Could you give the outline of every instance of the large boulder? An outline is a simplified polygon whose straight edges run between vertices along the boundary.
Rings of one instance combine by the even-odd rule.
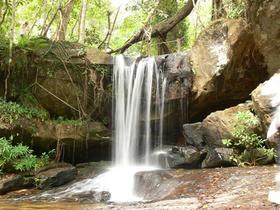
[[[273,147],[277,149],[277,145],[279,140],[280,118],[280,95],[278,86],[280,81],[280,73],[276,73],[267,81],[257,87],[252,93],[252,97],[254,108],[258,116],[261,120],[262,129],[264,134],[269,133],[267,134],[270,138],[268,140]],[[278,128],[278,133],[277,131]]]
[[[16,190],[22,189],[29,188],[34,186],[34,182],[32,178],[30,177],[23,177],[22,175],[10,174],[12,175],[7,175],[5,176],[0,178],[0,195]]]
[[[201,149],[207,147],[213,148],[220,147],[225,147],[222,141],[224,139],[233,139],[232,133],[234,129],[234,125],[236,121],[236,114],[239,112],[246,112],[252,109],[252,103],[246,103],[244,104],[240,104],[236,106],[220,111],[213,112],[209,115],[200,123],[187,124],[183,125],[183,131],[187,144],[195,146]]]
[[[208,168],[235,165],[231,158],[234,154],[234,150],[230,148],[227,148],[223,141],[225,139],[229,139],[233,140],[237,139],[232,135],[235,131],[236,125],[238,123],[237,118],[237,113],[252,113],[253,107],[252,102],[248,102],[220,111],[213,112],[209,115],[200,123],[187,124],[183,125],[183,132],[187,146],[188,145],[194,146],[199,149],[202,156],[200,156],[204,158],[200,164],[202,168]],[[258,124],[254,125],[248,125],[247,129],[253,132],[253,133],[260,134],[261,130],[260,126]],[[272,162],[273,157],[267,157],[262,161],[257,162],[260,164],[264,164]],[[264,158],[263,154],[258,154],[258,157]]]
[[[247,15],[249,22],[254,33],[255,40],[258,48],[263,55],[264,55],[265,61],[268,67],[268,71],[271,75],[279,69],[280,65],[280,61],[279,57],[280,51],[280,38],[279,34],[280,28],[280,15],[279,17],[280,9],[280,0],[248,0]]]
[[[200,149],[203,149],[204,145],[203,134],[202,123],[200,122],[196,123],[186,124],[183,125],[183,133],[185,140],[188,145],[191,145],[196,147]]]
[[[67,183],[75,179],[77,174],[77,169],[74,167],[70,165],[69,166],[57,167],[45,170],[40,172],[35,176],[36,186],[37,187],[40,189],[49,189],[53,187],[57,187]]]
[[[229,20],[221,19],[216,21],[201,33],[195,43],[191,50],[191,61],[193,65],[193,69],[195,73],[190,104],[190,115],[192,120],[201,120],[210,113],[217,110],[232,106],[246,100],[253,89],[267,78],[266,66],[263,58],[255,44],[253,34],[250,30],[246,22],[242,20]]]

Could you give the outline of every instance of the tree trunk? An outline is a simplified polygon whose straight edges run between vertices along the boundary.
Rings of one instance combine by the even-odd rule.
[[[16,16],[16,8],[17,2],[16,0],[12,0],[12,13],[10,29],[9,46],[9,56],[7,72],[5,80],[4,100],[6,100],[8,95],[8,82],[10,77],[11,71],[11,67],[13,59],[13,47],[15,34]]]
[[[41,34],[39,35],[50,38],[53,35],[50,32],[50,28],[56,18],[57,15],[61,7],[63,0],[59,0],[58,4],[57,2],[57,7],[53,14],[49,23],[47,25],[45,22],[45,26],[42,26]],[[51,13],[52,8],[48,11]]]
[[[158,53],[159,55],[171,53],[169,52],[175,52],[177,49],[176,41],[173,41],[183,36],[185,28],[184,24],[179,23],[170,31],[166,34],[162,34],[162,35],[157,37],[157,43]],[[162,12],[168,18],[169,18],[175,15],[178,10],[178,4],[177,0],[159,0],[158,6],[158,10]],[[162,16],[158,15],[156,17],[157,22],[162,21]]]
[[[71,11],[72,11],[75,1],[76,0],[69,0],[66,4],[64,8],[59,7],[61,8],[59,9],[60,19],[60,23],[59,23],[56,35],[56,40],[65,40],[67,29],[69,23]]]
[[[84,44],[85,38],[85,30],[86,26],[85,28],[86,19],[87,7],[88,1],[86,0],[82,0],[81,10],[80,14],[80,18],[79,33],[79,38],[78,42]]]

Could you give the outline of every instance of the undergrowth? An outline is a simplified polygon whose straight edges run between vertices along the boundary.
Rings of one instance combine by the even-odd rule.
[[[69,125],[78,126],[82,126],[84,122],[83,120],[77,119],[69,119],[62,117],[64,116],[59,116],[57,119],[53,120],[52,121],[52,122],[60,124]]]
[[[41,157],[36,157],[33,153],[32,155],[33,151],[27,146],[21,144],[13,145],[12,144],[13,136],[12,136],[8,139],[4,137],[0,138],[0,173],[11,172],[15,172],[30,171],[35,170],[42,167],[46,165],[50,162],[50,157],[51,153],[54,153],[54,149],[48,153],[42,153]]]
[[[223,139],[223,143],[227,146],[234,149],[234,153],[229,157],[239,166],[254,165],[261,164],[265,164],[273,160],[276,156],[276,151],[272,148],[268,148],[266,144],[266,140],[257,134],[255,130],[256,127],[260,126],[260,120],[249,111],[245,112],[237,112],[234,125],[234,129],[232,133],[233,139]]]
[[[34,118],[42,120],[42,121],[47,119],[48,118],[48,114],[46,111],[33,108],[26,107],[17,103],[13,102],[7,102],[1,99],[0,100],[0,119],[10,123],[14,123],[13,122],[21,117],[24,117],[29,119]]]

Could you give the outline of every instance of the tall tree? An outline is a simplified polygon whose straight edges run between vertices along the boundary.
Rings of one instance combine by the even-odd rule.
[[[85,40],[85,36],[86,24],[86,16],[87,10],[88,0],[82,0],[81,5],[80,19],[79,32],[79,36],[78,34],[79,39],[78,42],[84,44]]]
[[[59,10],[60,20],[57,30],[55,39],[58,40],[65,40],[67,29],[69,23],[71,11],[72,11],[75,1],[76,0],[69,0],[64,7],[60,6]]]

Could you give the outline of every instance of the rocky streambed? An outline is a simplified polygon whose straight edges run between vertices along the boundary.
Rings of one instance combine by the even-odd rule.
[[[67,202],[63,201],[50,201],[46,202],[32,200],[26,201],[18,201],[19,198],[26,195],[36,195],[38,191],[22,190],[7,194],[0,199],[0,209],[277,209],[280,207],[268,201],[268,194],[270,190],[275,190],[276,185],[274,179],[278,169],[274,166],[263,166],[261,167],[236,168],[238,167],[225,168],[187,170],[183,169],[155,171],[153,172],[141,172],[136,175],[136,179],[137,193],[144,195],[145,198],[150,200],[145,202],[119,204],[107,202],[108,203],[92,203],[88,201]]]

